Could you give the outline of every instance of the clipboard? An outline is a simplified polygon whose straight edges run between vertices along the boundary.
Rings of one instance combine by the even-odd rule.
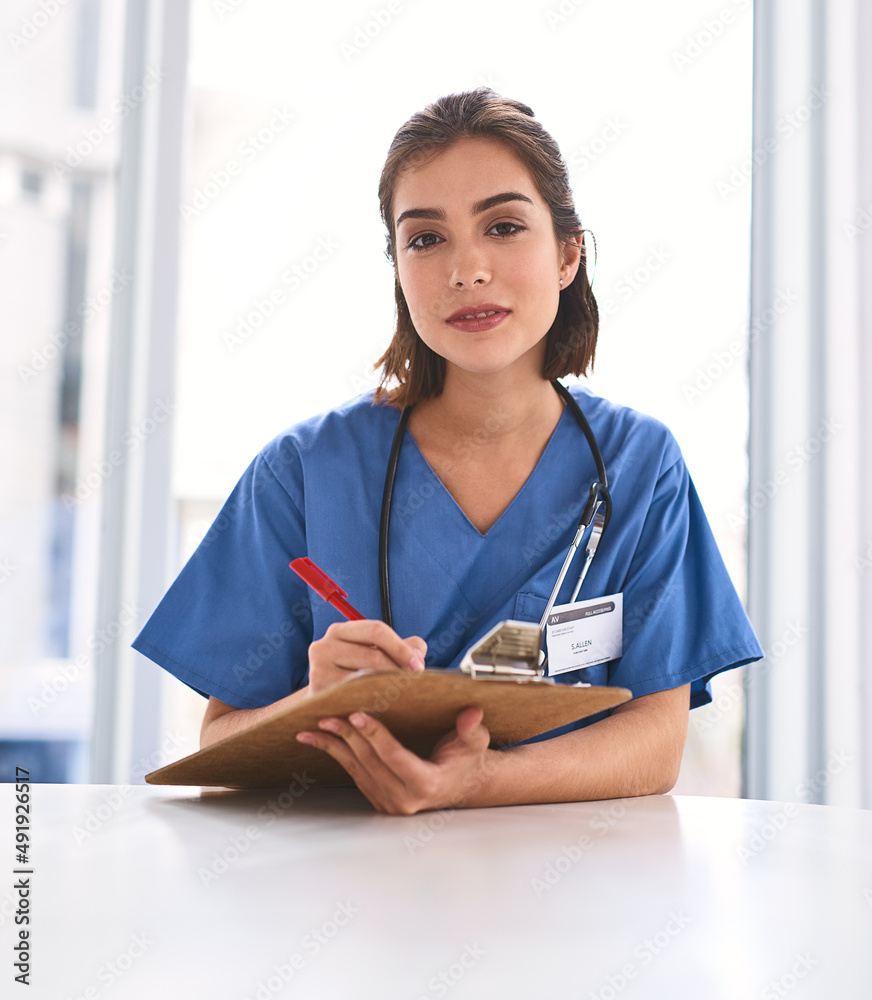
[[[273,788],[286,785],[304,772],[314,785],[347,787],[355,784],[347,772],[325,752],[295,741],[297,732],[317,729],[317,720],[326,716],[346,716],[358,710],[379,718],[404,746],[426,759],[440,738],[454,728],[457,713],[468,706],[480,706],[484,712],[483,721],[491,736],[490,748],[502,748],[621,704],[633,696],[626,688],[599,686],[572,686],[535,678],[471,677],[465,674],[431,669],[418,674],[404,671],[360,672],[320,693],[182,759],[145,775],[146,782],[153,784],[217,786],[235,788]]]

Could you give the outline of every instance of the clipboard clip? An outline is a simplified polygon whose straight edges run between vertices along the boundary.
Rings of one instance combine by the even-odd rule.
[[[459,670],[474,677],[479,676],[550,680],[544,677],[544,667],[539,665],[539,657],[542,639],[542,629],[536,623],[508,620],[499,623],[486,633],[479,642],[469,649],[461,660]]]

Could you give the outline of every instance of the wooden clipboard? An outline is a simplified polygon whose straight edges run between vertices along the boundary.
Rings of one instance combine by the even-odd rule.
[[[598,686],[577,687],[527,679],[475,678],[460,673],[429,670],[420,673],[398,672],[360,672],[325,691],[188,756],[144,776],[150,784],[193,785],[250,788],[272,788],[286,785],[305,771],[310,780],[320,786],[349,786],[354,784],[347,772],[327,753],[295,741],[299,731],[317,729],[317,720],[326,716],[345,716],[360,710],[378,717],[404,746],[426,759],[442,736],[453,728],[458,711],[475,704],[484,710],[483,724],[490,730],[492,748],[504,747],[623,703],[633,696],[626,688]]]

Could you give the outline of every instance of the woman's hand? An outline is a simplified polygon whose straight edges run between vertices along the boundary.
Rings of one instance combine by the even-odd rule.
[[[386,671],[399,669],[415,672],[425,670],[424,658],[427,648],[426,642],[415,635],[404,640],[384,622],[376,620],[358,620],[331,624],[322,638],[311,643],[309,650],[309,677],[308,690],[310,695],[317,694],[359,670]]]
[[[495,751],[488,750],[490,734],[482,724],[482,709],[470,706],[456,716],[456,726],[439,741],[428,759],[424,760],[400,744],[381,722],[364,713],[356,712],[346,719],[329,717],[319,720],[319,732],[303,732],[296,735],[299,741],[325,751],[344,767],[378,812],[394,815],[412,815],[420,811],[460,805],[481,788],[493,772]]]

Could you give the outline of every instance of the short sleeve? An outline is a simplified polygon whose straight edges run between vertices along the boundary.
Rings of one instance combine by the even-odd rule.
[[[629,688],[635,697],[691,683],[690,708],[711,702],[710,679],[721,671],[760,659],[763,654],[724,564],[684,460],[679,456],[658,478],[624,585],[623,655],[609,666],[608,684]]]
[[[292,558],[305,553],[305,531],[301,496],[294,499],[285,484],[294,481],[295,452],[288,446],[270,460],[266,449],[249,465],[207,533],[134,642],[132,646],[204,696],[211,695],[236,708],[256,708],[275,702],[305,684],[308,667],[307,649],[311,639],[311,611],[305,586],[287,566]],[[270,465],[279,459],[282,465],[281,483]]]

